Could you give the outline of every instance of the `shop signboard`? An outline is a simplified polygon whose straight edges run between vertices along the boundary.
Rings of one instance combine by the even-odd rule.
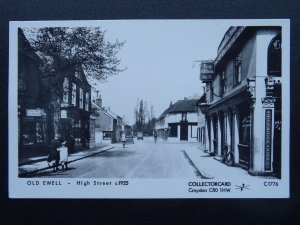
[[[29,116],[38,117],[42,116],[42,111],[39,109],[26,109],[26,116]]]
[[[214,78],[214,61],[212,60],[203,60],[202,62],[201,60],[200,71],[200,80],[203,82],[211,82]]]

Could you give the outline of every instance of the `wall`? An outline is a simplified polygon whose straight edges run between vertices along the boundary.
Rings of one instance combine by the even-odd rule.
[[[241,48],[240,53],[241,51],[241,58],[242,62],[241,65],[242,75],[242,79],[241,83],[236,85],[234,84],[235,66],[235,57],[238,55],[231,56],[226,65],[222,68],[214,72],[216,72],[215,78],[212,83],[213,90],[216,95],[220,96],[220,97],[214,96],[212,103],[215,103],[223,97],[225,97],[238,89],[243,86],[247,84],[247,78],[256,76],[256,36],[253,34]],[[220,74],[225,70],[226,86],[226,91],[221,98],[221,77]],[[210,89],[208,97],[208,101],[210,101],[210,95],[213,95]]]
[[[99,110],[99,115],[96,120],[96,131],[112,131],[113,129],[112,118],[106,114],[106,113],[101,110]]]

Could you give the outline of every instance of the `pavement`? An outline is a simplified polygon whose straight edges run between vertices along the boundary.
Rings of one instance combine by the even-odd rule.
[[[50,169],[52,167],[49,167],[47,160],[47,155],[42,155],[44,156],[29,157],[20,159],[19,167],[18,169],[18,173],[20,177],[25,177],[27,176],[41,171]],[[74,162],[99,153],[107,151],[114,148],[113,146],[109,145],[101,145],[88,149],[84,149],[68,155],[68,161],[69,163]]]
[[[258,178],[265,179],[266,179],[266,177],[260,176],[253,176],[248,173],[248,171],[236,166],[228,166],[225,164],[221,162],[214,157],[207,153],[202,149],[198,146],[193,146],[193,147],[185,149],[185,152],[187,156],[190,160],[190,162],[198,171],[201,175],[202,178],[207,179],[219,178],[220,179],[236,179],[257,180]]]

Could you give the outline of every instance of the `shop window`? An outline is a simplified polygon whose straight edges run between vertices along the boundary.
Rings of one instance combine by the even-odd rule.
[[[73,83],[72,86],[72,105],[76,106],[76,84]]]
[[[241,123],[240,132],[240,144],[247,145],[249,146],[250,144],[250,126],[251,128],[250,120],[250,116],[247,116],[243,118]]]
[[[83,108],[83,94],[84,96],[83,90],[81,87],[79,90],[79,106],[82,110]]]
[[[235,59],[235,64],[234,79],[234,84],[236,85],[240,83],[241,82],[242,72],[242,68],[240,67],[242,67],[241,63],[242,65],[242,61],[241,52]]]
[[[81,120],[79,120],[75,122],[73,129],[73,135],[77,144],[78,143],[81,141],[81,129],[82,125]]]
[[[44,132],[45,128],[42,122],[35,122],[37,121],[33,118],[25,118],[23,124],[23,131],[22,138],[24,147],[25,146],[31,146],[36,144],[40,144],[44,143]]]
[[[111,139],[111,135],[112,133],[111,132],[107,132],[103,131],[103,139]]]
[[[169,137],[177,137],[178,131],[178,125],[176,124],[169,124],[170,130]]]
[[[63,84],[63,102],[68,102],[69,93],[69,89],[68,85],[69,87],[69,82],[68,78],[65,78]]]

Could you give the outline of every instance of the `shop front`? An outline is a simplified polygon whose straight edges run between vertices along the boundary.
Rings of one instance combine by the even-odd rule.
[[[47,129],[46,114],[44,110],[38,108],[25,109],[19,112],[19,116],[18,120],[19,126],[19,148],[20,152],[27,151],[46,151],[48,146],[49,140],[47,133]]]

